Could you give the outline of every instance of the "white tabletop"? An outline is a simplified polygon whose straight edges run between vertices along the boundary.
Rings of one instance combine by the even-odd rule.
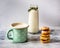
[[[14,43],[10,40],[5,39],[7,40],[0,40],[0,48],[60,48],[60,38],[59,40],[60,36],[59,37],[60,34],[58,32],[60,31],[54,31],[52,35],[51,36],[51,42],[49,43],[44,44],[40,43],[40,42],[39,38],[40,34],[34,34],[36,35],[29,34],[28,38],[29,36],[29,38],[28,42],[22,43]],[[55,32],[55,33],[54,34],[54,32]]]

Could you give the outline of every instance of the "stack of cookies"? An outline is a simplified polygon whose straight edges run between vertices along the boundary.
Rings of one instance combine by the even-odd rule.
[[[45,43],[49,43],[50,41],[50,31],[49,27],[42,27],[41,30],[40,41],[40,42]]]

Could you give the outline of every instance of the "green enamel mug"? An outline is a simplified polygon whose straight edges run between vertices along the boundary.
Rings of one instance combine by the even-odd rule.
[[[20,43],[25,42],[28,40],[27,32],[28,34],[28,25],[24,23],[13,23],[12,25],[11,23],[12,29],[9,30],[7,34],[7,38],[11,40],[13,40],[13,42],[17,43],[22,42]],[[12,33],[12,38],[11,36]]]

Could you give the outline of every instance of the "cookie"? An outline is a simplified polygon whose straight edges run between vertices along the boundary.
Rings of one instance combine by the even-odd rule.
[[[40,37],[40,40],[50,40],[50,37]]]
[[[49,43],[50,41],[51,40],[44,41],[40,40],[41,43]]]
[[[45,37],[46,38],[51,36],[49,35],[42,35],[41,33],[40,37]]]
[[[49,27],[43,26],[45,27],[41,27],[40,30],[43,31],[49,31],[50,30]]]
[[[50,31],[41,31],[41,34],[46,35],[50,35]]]

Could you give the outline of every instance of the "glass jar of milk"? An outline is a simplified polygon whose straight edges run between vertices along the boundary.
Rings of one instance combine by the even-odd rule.
[[[32,6],[31,6],[28,11],[29,13],[29,19],[28,23],[29,25],[28,32],[31,33],[38,33],[39,29],[39,17],[38,6],[34,6],[36,5]]]

